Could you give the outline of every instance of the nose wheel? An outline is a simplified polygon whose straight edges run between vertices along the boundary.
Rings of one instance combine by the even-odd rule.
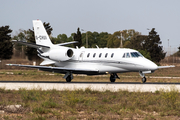
[[[142,83],[145,83],[146,82],[146,78],[143,72],[141,70],[139,73],[142,78]]]
[[[146,77],[143,77],[142,79],[142,83],[145,83],[146,81]]]

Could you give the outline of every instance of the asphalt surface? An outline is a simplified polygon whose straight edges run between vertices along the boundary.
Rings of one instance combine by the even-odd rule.
[[[172,83],[158,82],[148,82],[144,83],[138,82],[73,82],[59,81],[0,81],[0,83],[54,83],[63,84],[61,83],[66,84],[141,84],[139,85],[146,84],[152,84],[157,85],[155,84],[159,85],[158,84],[164,85],[162,84],[167,85],[180,85],[180,83],[174,82],[175,83],[170,82]]]

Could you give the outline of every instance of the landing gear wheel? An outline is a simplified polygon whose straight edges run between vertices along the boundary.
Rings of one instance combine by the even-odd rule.
[[[110,77],[110,81],[113,82],[115,82],[116,78],[112,75]]]
[[[143,77],[142,79],[142,83],[145,83],[146,81],[146,77]]]
[[[66,78],[66,82],[71,82],[71,80],[72,80],[70,75]]]

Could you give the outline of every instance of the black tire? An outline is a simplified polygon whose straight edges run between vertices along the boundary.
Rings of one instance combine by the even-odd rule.
[[[115,82],[116,78],[112,75],[110,77],[110,81],[113,82]]]
[[[143,77],[142,79],[142,83],[145,83],[146,81],[146,77]]]
[[[71,80],[72,80],[70,75],[66,78],[66,82],[71,82]]]

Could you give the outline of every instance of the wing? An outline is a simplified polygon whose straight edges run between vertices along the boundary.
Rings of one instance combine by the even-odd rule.
[[[46,48],[51,48],[49,46],[45,46],[31,43],[25,42],[14,40],[11,41],[14,43],[18,43],[24,45],[28,45],[26,46],[32,47],[37,49],[41,47]]]
[[[76,74],[82,74],[95,75],[99,73],[99,71],[98,70],[88,69],[81,69],[71,68],[59,67],[45,66],[38,66],[28,65],[14,64],[7,64],[5,65],[12,66],[16,66],[23,67],[34,68],[44,71],[46,71],[58,73],[63,73],[64,74],[68,72],[69,71]]]
[[[169,65],[171,66],[158,66],[158,69],[164,68],[168,68],[175,67],[174,65]]]

